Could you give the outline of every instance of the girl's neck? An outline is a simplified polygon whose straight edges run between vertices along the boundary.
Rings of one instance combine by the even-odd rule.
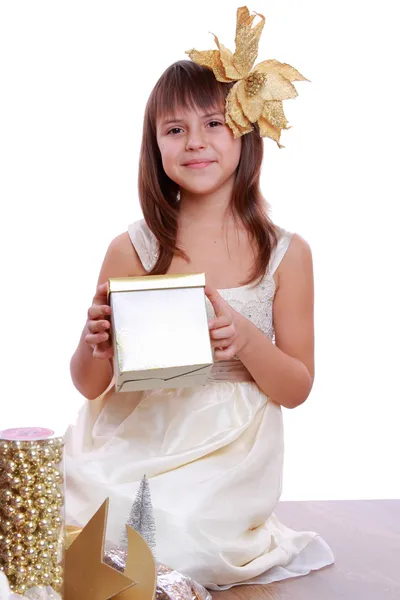
[[[196,221],[197,223],[206,222],[210,222],[223,224],[229,216],[230,212],[231,201],[233,190],[233,182],[228,181],[216,191],[208,194],[193,194],[185,190],[181,190],[180,209],[180,214],[179,219],[182,224]]]

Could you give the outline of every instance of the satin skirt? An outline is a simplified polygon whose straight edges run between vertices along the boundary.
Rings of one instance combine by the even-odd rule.
[[[70,524],[84,525],[106,498],[110,498],[107,537],[111,542],[118,543],[141,479],[145,474],[149,479],[157,533],[156,559],[188,575],[211,589],[225,589],[243,583],[266,583],[306,574],[332,563],[334,559],[331,550],[316,532],[297,532],[281,524],[273,513],[281,494],[284,447],[281,407],[270,401],[253,381],[237,381],[241,376],[237,365],[231,369],[231,381],[219,381],[217,372],[214,381],[203,387],[116,394],[112,381],[108,390],[95,401],[85,401],[76,424],[67,431],[66,461],[67,471],[67,519]],[[226,379],[229,366],[220,365],[221,375]]]

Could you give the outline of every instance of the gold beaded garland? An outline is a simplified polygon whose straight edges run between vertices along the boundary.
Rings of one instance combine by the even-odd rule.
[[[63,586],[63,508],[64,503],[63,484],[63,439],[56,439],[32,441],[0,439],[0,571],[4,572],[8,578],[12,592],[23,595],[29,589],[38,585],[51,586],[60,593]]]

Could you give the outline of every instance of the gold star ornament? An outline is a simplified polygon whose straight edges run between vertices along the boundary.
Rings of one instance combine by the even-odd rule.
[[[108,500],[106,500],[97,512],[83,529],[71,527],[67,527],[65,561],[64,600],[152,600],[156,587],[156,567],[152,552],[141,536],[128,527],[128,557],[124,575],[103,562],[104,552],[105,534],[108,509]]]
[[[234,83],[226,99],[225,112],[226,123],[231,128],[235,139],[253,130],[253,124],[257,122],[261,137],[270,137],[281,149],[280,138],[282,129],[289,129],[287,120],[284,114],[282,100],[294,98],[298,95],[292,81],[309,81],[294,68],[287,64],[272,59],[264,61],[254,67],[258,52],[259,41],[265,22],[265,17],[257,13],[251,15],[247,7],[242,7],[237,10],[237,21],[235,42],[236,48],[234,54],[222,45],[214,34],[214,39],[219,50],[198,51],[194,49],[187,52],[191,60],[212,70],[217,80],[226,83]],[[260,21],[253,27],[253,22],[256,16],[260,17]]]

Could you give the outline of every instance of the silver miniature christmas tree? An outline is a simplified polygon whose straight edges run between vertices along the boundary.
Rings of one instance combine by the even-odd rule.
[[[156,544],[156,530],[149,483],[145,474],[142,480],[141,480],[139,488],[131,509],[130,514],[126,523],[129,526],[141,535],[150,547],[154,555]],[[125,527],[121,537],[121,545],[126,549],[128,544],[126,528]]]

